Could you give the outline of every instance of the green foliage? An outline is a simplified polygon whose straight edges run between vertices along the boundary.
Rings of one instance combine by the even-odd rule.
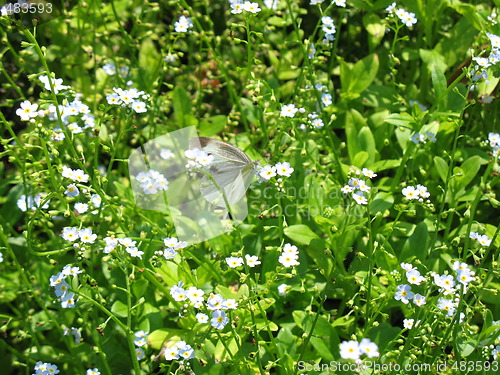
[[[389,1],[338,1],[318,3],[277,0],[275,10],[259,2],[260,11],[231,12],[230,1],[111,1],[89,0],[39,24],[24,26],[17,16],[0,16],[1,67],[0,260],[0,364],[3,374],[32,374],[39,361],[56,364],[61,374],[90,374],[94,368],[102,374],[272,374],[327,373],[325,366],[355,365],[354,358],[376,366],[429,364],[434,369],[414,373],[438,373],[435,365],[446,362],[449,367],[439,373],[465,373],[461,365],[472,362],[469,373],[491,373],[500,354],[499,206],[499,122],[497,96],[500,63],[495,62],[500,32],[493,6],[477,1],[406,0],[388,12]],[[134,187],[130,155],[152,140],[193,125],[201,136],[220,139],[240,149],[271,173],[260,172],[247,191],[248,216],[229,232],[188,245],[179,243],[174,218],[183,208],[168,204],[170,196],[160,190],[151,209],[145,209]],[[188,179],[170,180],[168,189],[189,192]],[[187,32],[178,29],[181,16],[188,17]],[[64,276],[59,273],[68,265],[79,268]],[[156,161],[143,149],[147,166]],[[195,221],[185,216],[181,218],[191,228]],[[345,345],[356,345],[350,357]]]

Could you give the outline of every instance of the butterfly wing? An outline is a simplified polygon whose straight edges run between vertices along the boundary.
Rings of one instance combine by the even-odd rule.
[[[244,152],[233,146],[224,142],[205,137],[198,137],[190,140],[190,148],[199,148],[208,153],[214,156],[214,160],[210,167],[210,173],[211,177],[204,176],[201,181],[200,192],[206,200],[219,208],[227,209],[226,200],[230,207],[235,204],[243,198],[255,174],[255,169],[257,162],[253,162]],[[224,200],[223,193],[226,199]]]

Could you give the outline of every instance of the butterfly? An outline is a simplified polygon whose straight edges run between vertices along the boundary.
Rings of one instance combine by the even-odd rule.
[[[259,161],[252,161],[243,151],[232,145],[222,141],[206,137],[197,137],[189,139],[190,149],[199,149],[213,156],[213,160],[208,169],[210,176],[205,175],[201,180],[200,191],[203,197],[218,208],[227,209],[227,205],[232,206],[239,202],[244,196],[253,179],[256,174]]]

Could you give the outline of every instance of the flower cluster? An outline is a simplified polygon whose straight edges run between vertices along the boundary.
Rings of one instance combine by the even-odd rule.
[[[166,360],[175,360],[179,359],[186,360],[190,359],[195,358],[194,353],[194,349],[184,341],[180,341],[172,346],[165,348],[164,355]]]
[[[54,375],[59,373],[60,372],[57,366],[57,365],[49,363],[44,363],[40,361],[39,361],[35,364],[34,371],[35,371],[33,375]]]
[[[107,63],[102,67],[105,73],[111,76],[115,75],[118,72],[122,77],[126,79],[128,77],[130,70],[128,66],[123,66],[118,69],[116,67],[114,63]]]
[[[226,257],[226,262],[230,268],[235,268],[239,267],[243,265],[244,261],[242,257]],[[245,262],[248,266],[252,268],[260,264],[262,264],[261,263],[258,257],[247,254],[245,256]]]
[[[80,169],[78,169],[74,170],[68,167],[64,166],[62,166],[62,176],[66,178],[68,178],[75,182],[84,183],[88,182],[89,176],[88,174],[84,173],[84,171]]]
[[[493,155],[494,156],[500,159],[500,135],[499,133],[495,133],[491,132],[488,134],[488,138],[490,146],[492,147]]]
[[[494,361],[500,361],[500,345],[496,345],[494,348],[492,344],[491,346],[491,354],[494,358]]]
[[[135,350],[137,358],[137,360],[140,360],[144,358],[145,354],[144,350],[142,347],[146,345],[147,345],[147,343],[146,338],[149,333],[142,330],[141,331],[135,332],[134,335],[135,336],[134,343],[136,347]]]
[[[91,213],[95,215],[98,213],[97,208],[100,208],[102,200],[100,194],[92,194],[90,197],[90,202],[94,209]],[[76,197],[80,195],[80,191],[75,184],[69,184],[66,188],[65,194],[70,198]],[[88,203],[76,202],[74,206],[76,211],[80,214],[82,214],[88,211],[89,207]]]
[[[407,27],[411,27],[415,24],[417,23],[417,18],[416,18],[414,13],[410,12],[407,12],[405,9],[401,8],[397,9],[396,10],[397,6],[395,2],[386,8],[386,10],[390,16],[397,16]]]
[[[140,91],[135,88],[124,90],[120,88],[115,88],[114,86],[113,91],[115,92],[106,96],[107,102],[112,105],[119,105],[123,107],[128,107],[132,109],[137,113],[142,113],[147,112],[146,103],[138,99],[147,100],[149,97],[149,95],[145,94],[144,91]]]
[[[488,33],[486,34],[490,41],[491,45],[491,50],[488,57],[477,56],[472,58],[474,62],[473,68],[471,72],[471,77],[474,82],[481,80],[483,80],[487,83],[489,83],[488,78],[488,74],[486,71],[488,68],[497,64],[500,62],[500,37],[494,34]]]
[[[416,133],[411,136],[410,139],[412,142],[416,144],[421,143],[425,144],[428,141],[435,143],[436,142],[436,138],[435,134],[429,131],[428,131],[424,134],[420,133]]]
[[[95,116],[90,112],[90,108],[80,100],[81,94],[77,94],[75,99],[63,105],[50,105],[46,111],[38,111],[42,118],[46,113],[49,120],[54,121],[58,120],[59,116],[64,126],[73,134],[77,134],[84,133],[85,130],[92,129],[95,127]],[[62,141],[66,137],[64,132],[61,128],[57,127],[52,130],[51,140],[56,141]],[[60,85],[57,89],[62,89]],[[63,86],[64,89],[67,86]]]
[[[205,169],[212,164],[214,160],[214,156],[209,154],[206,152],[197,148],[192,149],[184,151],[185,157],[189,160],[185,167],[189,170],[194,171],[201,170]]]
[[[140,251],[136,245],[136,241],[134,241],[130,238],[126,237],[127,238],[117,238],[113,236],[109,236],[103,239],[106,244],[104,248],[103,252],[107,254],[112,252],[119,246],[123,246],[128,254],[133,257],[137,257],[142,259],[143,251]]]
[[[417,186],[408,186],[402,189],[402,193],[405,197],[406,199],[411,200],[418,200],[419,202],[423,202],[423,200],[429,198],[431,194],[427,191],[427,187],[423,186],[424,185],[417,184]]]
[[[329,92],[327,86],[319,83],[314,86],[310,85],[306,85],[305,88],[307,90],[312,90],[316,91],[320,93],[320,105],[318,105],[318,108],[322,108],[323,109],[333,104],[332,97],[332,96]],[[312,113],[308,115],[308,118],[317,118],[317,114],[314,112],[310,112]],[[316,97],[315,93],[313,93],[314,95],[312,96]]]
[[[65,308],[74,308],[77,301],[74,297],[74,293],[69,292],[70,285],[66,281],[67,276],[75,276],[83,272],[77,267],[73,267],[70,265],[65,265],[62,271],[50,277],[50,286],[54,287],[56,296],[58,297],[62,307]]]
[[[298,260],[299,255],[298,248],[294,245],[288,243],[284,245],[284,246],[280,256],[277,260],[285,267],[291,267],[300,265],[300,262]]]
[[[351,177],[346,185],[341,189],[342,193],[347,194],[351,193],[353,198],[358,204],[363,205],[367,205],[368,201],[365,195],[371,191],[371,187],[366,184],[365,180],[355,177]],[[363,168],[361,171],[357,169],[356,173],[357,177],[362,175],[370,179],[371,179],[377,176],[377,174],[367,168]]]
[[[159,256],[163,256],[168,260],[170,260],[174,258],[177,253],[177,252],[182,250],[189,245],[188,244],[188,243],[184,241],[179,241],[177,238],[173,237],[168,237],[164,239],[165,248],[166,249],[155,252],[155,254]]]
[[[97,194],[93,194],[88,197],[89,199],[88,203],[80,202],[75,202],[74,209],[80,214],[86,213],[91,206],[94,209],[90,212],[94,215],[98,213],[97,209],[101,206],[102,200],[101,196]],[[71,180],[77,182],[81,184],[88,182],[89,176],[83,170],[79,169],[74,170],[68,167],[64,166],[62,168],[62,176]],[[79,187],[75,184],[69,184],[66,188],[64,193],[70,198],[74,198],[80,195]],[[83,189],[83,193],[86,194],[88,193],[88,189]]]
[[[324,127],[324,123],[323,121],[316,112],[310,112],[312,113],[308,114],[308,124],[312,126],[313,128],[318,129],[322,128]],[[302,127],[301,125],[301,129],[305,130],[306,128],[304,124]]]
[[[65,327],[67,328],[64,328],[63,333],[65,336],[71,334],[73,335],[75,345],[76,345],[80,344],[82,336],[81,335],[81,331],[77,328],[73,327],[69,328]]]
[[[455,261],[452,266],[456,276],[445,274],[441,275],[433,272],[429,275],[433,278],[434,285],[438,287],[438,291],[445,296],[453,295],[458,299],[460,288],[457,287],[456,281],[463,285],[463,294],[467,291],[468,284],[475,280],[474,273],[466,263]],[[407,304],[411,301],[417,306],[424,306],[427,302],[426,297],[420,294],[412,292],[410,285],[406,284],[397,285],[397,290],[394,296],[395,299]],[[405,270],[408,283],[415,285],[419,285],[426,280],[412,264],[406,263],[401,263],[402,270]],[[446,311],[447,316],[451,317],[455,314],[458,304],[456,300],[440,297],[437,302],[437,309]],[[411,325],[405,328],[410,328],[414,325],[412,320]]]
[[[239,14],[243,12],[243,11],[256,14],[262,10],[259,7],[258,3],[254,2],[238,0],[230,0],[231,13],[234,14]]]
[[[474,240],[477,240],[480,245],[486,247],[490,246],[491,243],[491,239],[486,235],[482,235],[476,232],[470,232],[469,237]]]
[[[23,194],[17,201],[17,206],[21,211],[26,212],[28,209],[34,211],[39,207],[41,203],[45,198],[47,194],[43,193],[38,193],[33,196],[27,196]],[[50,199],[41,206],[42,209],[47,209],[49,206]]]
[[[79,230],[77,227],[64,227],[61,235],[63,239],[69,241],[74,242],[78,240],[86,244],[90,243],[91,244],[95,242],[97,235],[93,233],[91,229],[87,228]]]
[[[135,176],[136,180],[139,184],[139,186],[143,191],[146,194],[152,195],[156,194],[160,191],[164,191],[168,190],[168,186],[169,182],[168,181],[163,174],[155,170],[151,169],[146,172],[140,172]]]
[[[211,325],[217,329],[222,330],[229,321],[229,319],[226,315],[225,310],[236,310],[239,304],[233,299],[225,299],[219,294],[215,294],[211,293],[205,303],[204,298],[204,291],[195,287],[191,287],[187,290],[183,288],[183,283],[181,280],[178,284],[171,287],[170,292],[171,295],[174,300],[180,302],[189,300],[195,309],[199,309],[205,307],[212,312]],[[209,318],[205,313],[197,313],[196,316],[198,323],[207,323]]]
[[[58,95],[59,91],[66,90],[70,88],[70,86],[64,85],[62,84],[63,80],[59,78],[58,79],[54,78],[51,78],[49,82],[49,77],[46,75],[42,75],[38,77],[40,81],[44,86],[45,90],[51,91],[51,87],[50,84],[51,82],[54,90],[54,93]]]
[[[189,32],[192,27],[193,29],[193,24],[190,18],[187,17],[183,15],[181,15],[178,21],[175,22],[174,27],[176,32],[183,33]]]
[[[260,182],[264,181],[268,181],[277,175],[284,177],[290,177],[294,170],[287,161],[282,163],[280,162],[274,166],[266,165],[262,167],[258,170],[258,175],[260,178]]]
[[[336,32],[336,27],[332,18],[328,16],[324,16],[321,18],[322,26],[322,31],[323,31],[325,35],[325,39],[323,41],[324,44],[328,44],[334,41]]]
[[[379,356],[378,347],[374,342],[367,338],[363,338],[360,342],[353,340],[348,341],[344,341],[339,345],[340,353],[341,358],[348,359],[359,360],[362,355],[366,355],[368,358],[374,358]]]

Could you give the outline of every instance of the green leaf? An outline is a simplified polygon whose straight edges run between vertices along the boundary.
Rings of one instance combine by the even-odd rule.
[[[386,117],[384,121],[390,124],[407,128],[412,130],[413,128],[410,124],[414,122],[415,121],[413,117],[409,114],[405,112],[401,113],[398,113],[392,114]]]
[[[305,245],[309,245],[310,242],[315,239],[319,239],[318,235],[311,230],[308,226],[301,224],[294,225],[284,228],[284,234],[296,243]]]
[[[385,160],[381,160],[376,162],[370,166],[370,169],[375,172],[377,172],[389,169],[395,168],[399,166],[401,162],[401,159],[389,159]]]
[[[454,167],[454,177],[452,180],[451,184],[453,191],[458,192],[466,187],[475,177],[479,171],[482,163],[482,158],[478,154],[469,158],[459,167]]]
[[[332,353],[330,348],[324,338],[315,337],[311,337],[310,342],[319,356],[320,356],[322,360],[327,361],[332,361],[335,359]]]
[[[359,168],[362,168],[365,164],[369,158],[369,153],[365,151],[358,151],[355,156],[352,160],[351,164]]]
[[[153,331],[149,334],[147,338],[148,343],[152,348],[156,350],[160,350],[164,342],[169,345],[181,341],[181,338],[184,334],[184,330],[179,329],[167,328],[169,329],[164,328]]]
[[[178,123],[179,123],[179,127],[183,127],[187,126],[185,116],[192,114],[192,105],[191,100],[185,89],[180,86],[176,86],[173,92],[173,105],[175,117]]]
[[[126,317],[128,314],[128,310],[127,305],[122,302],[119,300],[118,300],[114,302],[111,308],[111,312],[117,316],[120,317]]]
[[[409,259],[414,257],[423,261],[427,258],[429,251],[428,252],[429,237],[428,230],[427,226],[425,222],[420,222],[416,227],[413,233],[407,240],[400,255],[399,259],[404,262],[408,261]]]
[[[132,285],[132,291],[135,297],[138,298],[143,297],[147,289],[149,284],[147,280],[143,279],[138,279],[140,280],[135,280]]]
[[[247,119],[250,123],[259,123],[260,114],[261,108],[255,105],[254,105],[253,101],[246,98],[241,98],[241,104],[243,108],[243,113]]]
[[[420,49],[419,52],[420,57],[427,67],[428,71],[432,74],[432,69],[436,69],[442,74],[448,68],[443,57],[441,54],[433,50]]]
[[[438,173],[441,179],[445,184],[446,182],[446,181],[448,173],[448,166],[445,160],[439,156],[435,156],[433,159],[435,165]]]
[[[368,165],[372,165],[377,157],[378,159],[378,152],[376,148],[375,141],[373,134],[371,130],[368,126],[364,126],[360,131],[358,135],[358,148],[362,150],[367,152],[369,157],[367,161]],[[361,167],[363,166],[358,166]]]
[[[431,77],[434,89],[436,93],[436,99],[438,103],[438,111],[442,111],[446,108],[447,104],[447,98],[445,94],[446,93],[447,85],[446,78],[441,67],[436,64],[432,64],[429,68],[431,72]]]
[[[340,75],[342,91],[342,96],[348,99],[356,99],[361,93],[367,89],[374,80],[378,71],[379,65],[379,57],[375,54],[371,54],[352,65],[342,61],[340,68]]]
[[[472,340],[459,337],[456,340],[456,345],[457,349],[460,354],[461,357],[466,357],[473,353],[476,347],[476,342]]]
[[[281,359],[286,353],[290,355],[290,356],[294,357],[297,350],[296,344],[298,340],[287,327],[282,327],[279,332],[276,338],[277,347],[276,347]]]
[[[378,212],[384,212],[392,207],[392,206],[394,202],[394,194],[387,192],[378,192],[372,200],[369,207],[370,211],[370,213],[374,214]]]
[[[200,123],[198,129],[200,137],[201,136],[207,137],[211,137],[223,131],[227,124],[227,117],[224,115],[216,115],[207,119],[203,119]]]
[[[157,71],[161,65],[161,57],[157,50],[155,45],[152,39],[147,38],[142,41],[139,51],[139,67],[142,75],[142,79],[147,83],[155,80]]]
[[[379,44],[383,38],[385,34],[386,26],[384,22],[374,13],[370,12],[371,13],[366,13],[363,17],[363,24],[369,35],[370,48],[372,48]]]
[[[366,121],[362,115],[356,109],[351,109],[346,113],[345,120],[345,128],[347,140],[347,146],[349,157],[352,163],[356,156],[359,152],[364,151],[360,146],[359,138],[359,134],[362,128],[366,126]]]
[[[283,27],[287,25],[287,21],[280,17],[274,16],[271,17],[267,19],[267,24],[278,27]]]
[[[330,255],[325,254],[325,245],[324,241],[317,239],[313,239],[310,243],[306,251],[309,256],[313,259],[316,264],[320,269],[324,270],[326,275],[330,274],[334,268],[334,263]]]

